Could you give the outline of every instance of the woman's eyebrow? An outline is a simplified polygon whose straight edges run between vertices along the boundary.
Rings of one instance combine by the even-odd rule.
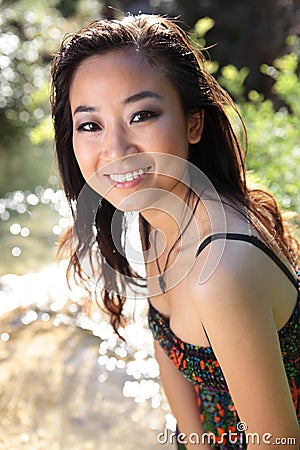
[[[157,99],[162,100],[162,97],[154,92],[150,91],[143,91],[126,98],[123,102],[123,104],[127,104],[131,103],[136,102],[145,98],[153,98]]]
[[[76,108],[74,112],[74,117],[75,115],[76,114],[82,112],[97,112],[100,110],[96,107],[84,105],[81,105]]]
[[[161,100],[163,100],[163,98],[159,95],[154,92],[150,91],[143,91],[129,97],[125,99],[122,103],[126,105],[132,103],[133,103],[146,98],[153,98]],[[76,113],[86,112],[99,112],[99,108],[91,106],[85,105],[81,105],[76,108],[74,112],[74,117]]]

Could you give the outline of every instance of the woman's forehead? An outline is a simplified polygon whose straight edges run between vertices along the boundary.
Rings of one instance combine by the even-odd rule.
[[[156,66],[151,65],[143,56],[138,53],[123,51],[114,51],[99,55],[94,55],[83,60],[73,75],[71,86],[71,90],[74,89],[74,85],[87,84],[95,81],[104,85],[115,85],[117,88],[135,85],[142,87],[154,88],[158,89],[161,86],[169,85],[170,83],[163,70],[159,70]]]

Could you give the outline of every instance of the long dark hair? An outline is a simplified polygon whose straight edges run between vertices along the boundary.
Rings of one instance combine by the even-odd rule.
[[[111,323],[117,333],[124,319],[122,311],[125,300],[125,278],[132,284],[142,285],[141,280],[132,268],[120,248],[122,248],[123,213],[117,210],[107,201],[87,186],[75,158],[72,143],[72,119],[70,110],[69,95],[70,85],[75,72],[82,61],[89,57],[123,49],[137,52],[151,64],[161,70],[173,84],[179,93],[183,110],[186,115],[205,110],[204,129],[199,143],[190,145],[189,154],[189,161],[200,169],[209,179],[218,193],[222,194],[243,213],[247,210],[247,215],[255,227],[261,231],[265,229],[265,238],[269,243],[274,242],[292,264],[296,263],[299,247],[282,218],[279,208],[272,194],[260,189],[250,189],[246,183],[244,159],[246,152],[234,131],[226,111],[227,105],[236,110],[230,97],[204,68],[204,56],[193,44],[186,33],[173,20],[153,15],[126,16],[121,20],[101,20],[92,23],[78,32],[65,38],[58,53],[53,57],[51,106],[54,122],[57,157],[62,183],[73,213],[74,225],[62,238],[59,245],[59,254],[69,251],[70,261],[67,275],[72,276],[89,291],[88,277],[82,267],[83,258],[88,257],[92,266],[95,259],[92,254],[96,244],[99,263],[99,276],[102,280],[101,296],[104,307],[110,315]],[[111,223],[113,218],[118,222],[118,226],[114,226],[114,236],[112,236]],[[120,230],[116,237],[115,229]]]

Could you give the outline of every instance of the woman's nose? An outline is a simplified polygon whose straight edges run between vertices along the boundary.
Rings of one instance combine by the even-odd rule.
[[[111,161],[127,155],[137,153],[137,148],[131,138],[129,133],[121,127],[116,127],[112,129],[105,131],[104,140],[103,138],[102,158],[106,161]]]

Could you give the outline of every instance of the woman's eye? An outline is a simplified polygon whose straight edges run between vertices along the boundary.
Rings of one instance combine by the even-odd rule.
[[[149,111],[143,110],[145,111],[140,111],[136,113],[132,116],[131,121],[130,123],[134,123],[143,122],[152,118],[158,116],[158,114],[151,111]]]
[[[85,122],[87,123],[83,123],[78,126],[77,129],[78,132],[95,132],[100,130],[100,126],[97,124],[93,122]]]

